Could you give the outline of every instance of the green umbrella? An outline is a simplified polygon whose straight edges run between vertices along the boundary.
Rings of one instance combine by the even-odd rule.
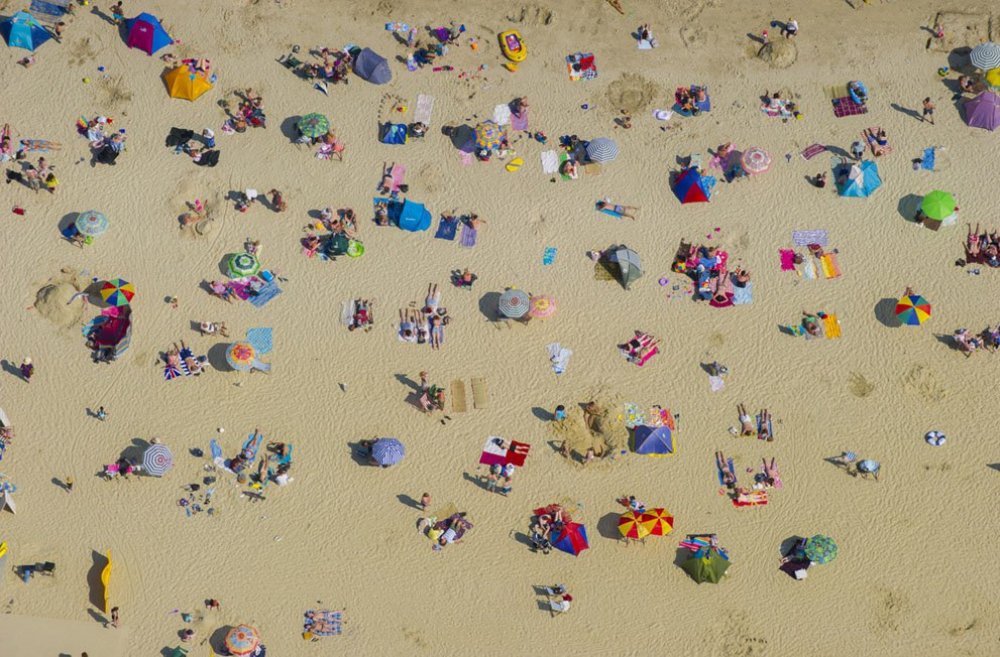
[[[816,535],[808,540],[804,550],[805,556],[813,563],[822,565],[830,562],[835,559],[838,553],[838,546],[830,537],[823,535]]]
[[[330,126],[328,118],[326,116],[316,113],[312,113],[306,115],[299,120],[297,127],[302,135],[311,138],[316,138],[327,133]]]
[[[232,278],[240,278],[255,275],[260,269],[260,264],[258,260],[255,256],[248,253],[240,253],[236,254],[231,254],[227,262],[227,273]]]
[[[683,563],[681,567],[686,572],[698,583],[709,582],[718,583],[730,565],[730,562],[722,557],[717,551],[712,550],[700,556],[695,555]]]
[[[953,196],[949,193],[937,190],[931,192],[924,197],[921,204],[921,209],[924,215],[933,220],[940,221],[954,214],[956,207],[956,202]]]

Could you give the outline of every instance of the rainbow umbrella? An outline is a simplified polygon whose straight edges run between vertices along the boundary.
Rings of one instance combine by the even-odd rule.
[[[257,629],[249,625],[241,624],[230,629],[227,633],[224,640],[225,647],[231,655],[241,656],[251,654],[257,649],[260,644],[260,637]]]
[[[646,514],[631,510],[620,515],[618,522],[618,530],[625,539],[641,540],[652,533],[651,526],[653,519]]]
[[[555,299],[549,296],[541,295],[543,296],[532,296],[530,299],[528,315],[533,318],[544,319],[553,316],[558,307]]]
[[[741,166],[748,174],[753,175],[764,173],[769,170],[772,160],[771,155],[761,148],[754,146],[743,152],[741,159]]]
[[[908,325],[918,326],[924,323],[931,315],[931,306],[925,298],[919,295],[914,294],[901,297],[897,303],[895,311],[897,319],[903,324]]]
[[[135,295],[135,289],[133,285],[124,279],[116,278],[105,282],[100,290],[100,297],[107,303],[112,306],[119,307],[128,305]]]
[[[250,371],[256,359],[256,353],[253,347],[247,343],[239,342],[231,345],[227,348],[226,355],[227,362],[234,370],[241,371]]]
[[[481,123],[476,126],[475,131],[476,147],[479,149],[486,149],[491,150],[499,148],[502,140],[505,135],[504,130],[494,122],[489,120]]]
[[[330,127],[328,117],[317,113],[312,113],[306,115],[299,120],[297,126],[301,134],[306,137],[312,138],[316,138],[327,133]]]
[[[665,536],[671,532],[673,528],[674,518],[665,508],[648,509],[643,515],[649,524],[651,535],[658,536]]]

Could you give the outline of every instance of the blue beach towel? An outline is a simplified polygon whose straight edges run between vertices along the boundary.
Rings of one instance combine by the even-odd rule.
[[[264,355],[269,354],[273,349],[273,332],[271,328],[266,327],[247,329],[246,336],[248,342],[259,354]]]
[[[459,223],[459,219],[447,220],[443,217],[439,220],[439,225],[437,231],[434,236],[437,239],[449,240],[450,241],[454,240],[456,236]]]
[[[936,147],[925,148],[920,164],[920,168],[926,170],[933,171],[936,163]]]
[[[745,287],[739,287],[734,284],[733,287],[733,294],[732,303],[735,305],[741,305],[750,304],[753,302],[752,287],[752,282],[747,282]]]
[[[717,466],[717,472],[718,480],[720,485],[725,485],[722,469]],[[732,458],[727,459],[727,464],[730,470],[735,474],[734,462]]]
[[[254,307],[261,308],[263,307],[281,293],[283,292],[278,286],[276,282],[273,281],[263,286],[257,295],[250,296],[248,300]]]
[[[553,264],[555,260],[557,253],[557,247],[546,247],[543,254],[542,262],[543,266],[548,266]]]

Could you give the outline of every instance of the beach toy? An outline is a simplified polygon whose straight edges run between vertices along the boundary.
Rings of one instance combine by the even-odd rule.
[[[946,442],[946,436],[942,433],[938,431],[930,431],[925,435],[925,439],[930,445],[937,446],[943,446]]]
[[[669,284],[669,279],[665,277],[663,277],[659,279],[659,285],[661,286],[665,286]]]
[[[937,72],[940,77],[944,77],[948,75],[949,71],[949,67],[942,67],[937,70]]]
[[[346,252],[349,257],[355,258],[359,257],[363,255],[365,250],[363,244],[360,242],[355,240],[351,240],[348,245],[347,252]]]
[[[98,66],[98,69],[96,69],[100,72],[104,72],[106,69],[103,65],[102,66]]]
[[[524,159],[520,157],[516,157],[505,165],[506,170],[510,172],[515,172],[519,170],[524,163]]]
[[[84,77],[82,81],[83,81],[84,84],[88,84],[90,82],[90,78],[88,77]]]
[[[504,56],[512,62],[519,63],[524,61],[527,56],[527,48],[521,36],[517,30],[510,30],[499,33],[498,38]]]

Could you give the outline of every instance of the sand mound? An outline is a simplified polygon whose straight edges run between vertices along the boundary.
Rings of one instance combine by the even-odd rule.
[[[582,408],[579,404],[567,409],[567,417],[564,421],[550,423],[556,441],[564,442],[571,452],[571,456],[579,458],[584,456],[588,449],[593,449],[597,456],[605,456],[628,448],[628,431],[624,424],[624,418],[621,412],[623,401],[618,397],[606,394],[598,394],[592,398],[603,411],[594,424],[594,432],[587,428]]]
[[[81,298],[70,303],[73,295],[81,291],[72,281],[62,281],[45,285],[37,292],[34,306],[40,315],[61,328],[69,328],[80,323],[84,308],[84,302]]]
[[[794,43],[791,39],[779,39],[765,44],[758,52],[757,57],[768,64],[773,68],[784,69],[792,65],[797,59],[797,49]]]
[[[658,85],[640,75],[632,73],[623,73],[620,77],[611,83],[606,92],[606,98],[612,106],[630,113],[637,113],[647,108],[653,102],[659,91]]]

